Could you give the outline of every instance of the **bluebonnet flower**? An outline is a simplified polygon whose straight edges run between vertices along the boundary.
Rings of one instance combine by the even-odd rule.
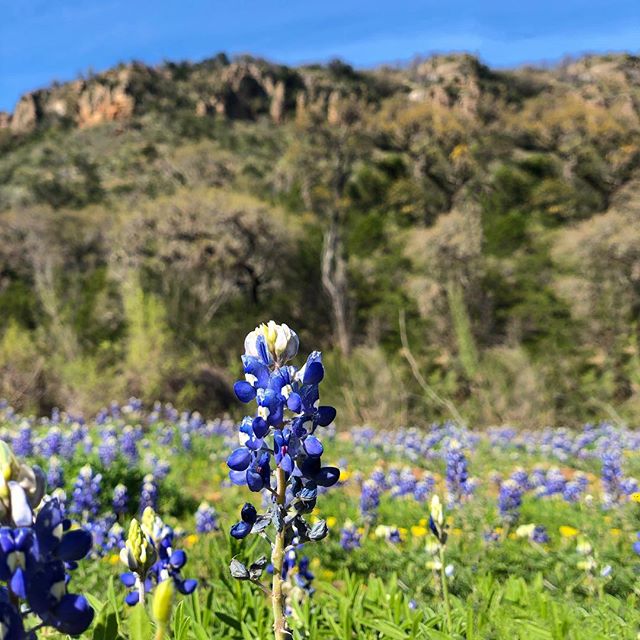
[[[415,486],[414,491],[414,499],[418,502],[426,502],[434,488],[435,484],[435,480],[433,476],[429,474],[425,474],[422,480],[418,481]]]
[[[622,485],[623,475],[621,461],[621,452],[618,447],[611,446],[604,451],[601,457],[602,462],[601,477],[604,501],[606,505],[617,504],[620,500],[622,493]]]
[[[567,482],[561,471],[557,467],[552,467],[546,473],[543,485],[538,488],[539,495],[546,496],[551,496],[563,493]]]
[[[55,456],[50,459],[49,466],[47,473],[47,485],[49,489],[53,490],[64,487],[64,474],[62,466],[58,458]]]
[[[134,428],[127,424],[123,430],[120,439],[120,451],[130,464],[134,464],[138,462],[139,458],[137,443],[140,434],[138,434]]]
[[[347,521],[341,530],[340,545],[346,551],[351,551],[361,546],[361,535],[354,523]]]
[[[153,508],[154,512],[157,507],[158,497],[158,487],[154,477],[151,473],[144,476],[140,499],[140,511],[143,512],[148,507]]]
[[[127,511],[129,499],[127,487],[123,484],[120,483],[114,487],[112,501],[113,512],[117,515],[121,515],[126,513]]]
[[[428,523],[429,529],[435,538],[439,546],[444,547],[448,538],[447,527],[444,520],[444,511],[439,496],[434,494],[430,502],[430,510]]]
[[[638,555],[640,555],[640,533],[638,533],[636,537],[637,538],[635,542],[633,543],[632,548],[634,552]]]
[[[168,460],[156,460],[153,466],[154,472],[153,474],[155,479],[158,481],[165,479],[169,474],[171,470],[171,466]]]
[[[285,554],[285,558],[283,564],[282,577],[285,581],[289,580],[288,599],[298,596],[295,592],[296,587],[308,595],[313,595],[314,591],[312,584],[315,577],[313,573],[309,570],[309,559],[305,556],[298,559],[298,554],[304,545],[293,545],[290,546]]]
[[[563,499],[568,502],[573,503],[578,502],[584,490],[584,488],[582,484],[574,480],[573,480],[566,483],[563,492]]]
[[[402,497],[415,494],[414,493],[417,482],[414,472],[408,468],[403,468],[400,472],[394,484],[391,488],[391,495],[394,497]]]
[[[242,539],[251,533],[252,529],[258,518],[257,512],[254,506],[249,503],[245,503],[241,510],[241,521],[235,524],[231,529],[231,536],[237,539]]]
[[[113,435],[107,435],[98,446],[98,454],[100,461],[104,468],[109,468],[116,460],[118,453],[118,443],[117,438]]]
[[[77,478],[74,484],[70,508],[70,512],[76,514],[81,515],[85,521],[98,514],[100,507],[100,499],[102,476],[98,473],[95,475],[90,465],[85,465],[80,470]]]
[[[246,485],[253,492],[268,491],[272,497],[272,503],[266,513],[259,515],[250,504],[243,507],[240,521],[231,528],[231,536],[238,538],[246,537],[251,531],[266,536],[265,529],[271,525],[276,529],[272,548],[274,631],[279,638],[288,632],[285,619],[286,610],[282,587],[283,553],[295,540],[300,543],[320,540],[328,534],[327,522],[321,521],[309,526],[302,515],[314,510],[320,491],[336,484],[341,476],[338,468],[322,465],[323,445],[316,434],[319,427],[329,427],[337,413],[332,406],[320,405],[319,386],[325,374],[320,352],[312,352],[300,370],[286,363],[296,355],[298,348],[298,336],[287,326],[270,322],[256,328],[245,338],[245,353],[242,357],[245,379],[235,383],[234,390],[239,400],[246,403],[255,400],[257,407],[255,416],[243,419],[239,429],[240,447],[233,451],[227,461],[232,482]],[[232,575],[240,579],[258,579],[263,569],[262,561],[253,563],[249,569],[234,559],[231,567]]]
[[[218,530],[217,515],[215,509],[206,502],[202,502],[199,506],[196,512],[195,517],[196,532],[202,534],[210,533]]]
[[[380,492],[377,484],[373,480],[368,480],[363,483],[359,503],[360,507],[360,511],[364,521],[368,524],[372,524],[377,518],[378,509],[380,504]]]
[[[31,424],[25,423],[20,426],[18,434],[12,439],[12,449],[17,456],[26,457],[32,455],[34,451],[33,436],[33,430]]]
[[[539,544],[545,544],[549,542],[549,537],[545,527],[542,525],[536,525],[533,532],[532,537],[533,541]]]
[[[152,591],[155,585],[166,580],[172,580],[177,590],[181,593],[187,595],[193,592],[197,586],[197,580],[182,578],[181,571],[187,562],[186,552],[173,548],[175,535],[173,530],[163,522],[151,508],[147,507],[143,514],[141,523],[134,519],[131,524],[127,540],[120,554],[121,560],[128,568],[129,572],[122,574],[120,579],[126,587],[134,589],[125,597],[125,601],[130,607],[142,600],[146,594]]]
[[[371,473],[370,478],[378,487],[380,491],[384,491],[388,488],[388,484],[386,478],[384,470],[380,467],[376,467]]]
[[[518,468],[512,472],[511,476],[510,476],[513,481],[516,482],[522,491],[525,492],[532,488],[529,480],[529,476],[526,470],[522,468]]]
[[[77,567],[77,562],[86,556],[91,546],[91,534],[81,529],[72,529],[70,520],[65,519],[56,498],[47,498],[43,504],[45,477],[38,469],[19,462],[5,443],[0,441],[0,472],[6,490],[0,499],[0,579],[7,585],[0,588],[0,630],[5,638],[33,638],[33,632],[25,633],[20,613],[25,607],[41,619],[41,626],[50,626],[62,633],[76,635],[86,630],[93,619],[93,611],[84,597],[67,591],[71,571]],[[35,519],[32,510],[43,503]]]
[[[397,527],[390,526],[384,525],[380,525],[376,528],[375,533],[376,537],[385,539],[388,542],[392,544],[398,544],[402,542],[402,538],[400,532]]]
[[[62,431],[56,426],[50,428],[44,438],[40,442],[39,448],[41,455],[45,458],[50,458],[55,455],[59,455],[62,445]]]
[[[297,351],[298,337],[285,325],[277,325],[272,322],[250,333],[245,341],[245,354],[242,358],[246,380],[236,382],[234,389],[239,399],[245,403],[255,399],[258,406],[257,416],[244,418],[240,426],[240,447],[233,451],[227,462],[232,482],[247,485],[251,491],[272,490],[272,471],[283,472],[287,485],[285,508],[299,514],[311,511],[315,505],[319,487],[333,486],[339,480],[339,470],[333,467],[322,467],[323,446],[315,434],[317,428],[331,423],[336,415],[333,407],[319,405],[319,384],[324,376],[320,353],[314,351],[300,370],[285,364]],[[241,522],[234,532],[246,532]],[[285,419],[285,410],[291,411],[291,419]]]
[[[467,495],[466,485],[469,477],[466,457],[463,451],[460,443],[456,440],[452,440],[446,450],[445,455],[446,468],[445,477],[447,488],[447,496],[450,507],[459,504],[462,500],[463,496]]]
[[[498,499],[498,506],[500,515],[507,524],[514,524],[519,519],[519,512],[522,502],[522,488],[514,481],[509,479],[501,484]]]
[[[620,485],[621,493],[625,496],[629,496],[633,494],[638,492],[638,482],[636,478],[630,477],[626,477],[621,481]]]

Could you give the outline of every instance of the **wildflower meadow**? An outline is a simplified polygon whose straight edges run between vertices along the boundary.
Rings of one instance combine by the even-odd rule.
[[[0,478],[0,639],[9,640],[38,637],[147,640],[264,639],[342,639],[637,638],[640,622],[640,482],[640,434],[620,424],[586,424],[579,430],[556,427],[528,430],[499,427],[481,430],[450,422],[417,427],[390,424],[381,429],[345,424],[319,389],[330,374],[317,350],[304,357],[295,330],[271,321],[249,332],[245,341],[234,392],[248,414],[242,420],[205,416],[158,402],[146,408],[138,399],[110,404],[91,418],[57,410],[44,418],[21,415],[5,402],[1,405]]]

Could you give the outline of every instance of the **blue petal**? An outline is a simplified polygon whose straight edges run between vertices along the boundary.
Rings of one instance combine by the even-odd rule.
[[[268,367],[263,364],[255,356],[242,355],[242,360],[244,368],[244,372],[253,375],[257,379],[256,386],[260,388],[265,388],[269,383],[270,378]]]
[[[170,564],[174,567],[178,569],[182,568],[186,563],[187,558],[184,550],[179,549],[174,551],[171,555],[170,560]]]
[[[134,574],[130,572],[128,572],[120,575],[120,579],[123,584],[128,587],[133,587],[135,584],[136,579]]]
[[[263,335],[259,335],[256,340],[256,347],[259,357],[263,364],[269,365],[271,361],[271,357],[267,348],[266,340]]]
[[[10,588],[13,593],[20,598],[26,598],[26,577],[23,568],[17,568],[11,578],[10,583]]]
[[[237,539],[242,539],[246,537],[250,532],[253,525],[245,522],[239,522],[232,526],[230,532],[231,536]]]
[[[178,585],[178,589],[182,594],[187,595],[191,594],[197,587],[198,581],[194,579],[186,579],[179,584]]]
[[[300,395],[294,392],[289,395],[287,402],[287,406],[292,412],[297,413],[301,410],[302,402]]]
[[[65,594],[61,599],[54,611],[54,616],[58,619],[52,622],[53,626],[59,631],[71,635],[78,635],[86,630],[90,625],[94,616],[94,612],[85,597],[81,595],[69,594]]]
[[[136,605],[139,601],[139,595],[138,591],[133,591],[128,594],[125,598],[125,603],[130,606],[132,606]]]
[[[321,362],[316,361],[307,364],[305,368],[303,379],[303,384],[315,385],[321,382],[324,376],[324,368]]]
[[[259,439],[264,438],[267,434],[269,430],[269,427],[267,423],[264,419],[260,417],[256,417],[253,421],[252,426],[255,437]]]
[[[234,391],[236,395],[241,402],[248,403],[256,397],[256,391],[252,385],[245,381],[237,381],[234,385]]]
[[[229,468],[235,471],[244,471],[249,467],[251,460],[251,452],[244,446],[233,451],[227,460],[227,464]]]
[[[232,483],[236,485],[246,485],[247,481],[246,476],[246,471],[235,471],[231,470],[229,473],[229,477]]]
[[[64,561],[70,562],[82,559],[88,554],[92,546],[92,534],[82,529],[75,529],[64,534],[62,539],[58,548],[58,555]]]
[[[332,486],[338,482],[340,475],[340,470],[334,467],[322,467],[318,473],[315,478],[317,484],[324,487],[328,487]]]
[[[304,441],[304,448],[307,454],[311,456],[318,457],[322,455],[323,451],[323,445],[317,437],[313,436],[308,436]]]
[[[293,471],[293,462],[291,457],[287,452],[282,458],[279,467],[289,474]]]
[[[329,406],[321,406],[318,408],[317,419],[317,423],[321,426],[327,426],[333,422],[336,416],[336,408]]]
[[[254,506],[250,503],[245,503],[241,510],[241,515],[242,521],[248,523],[252,525],[256,522],[257,518],[257,512]]]
[[[259,492],[264,488],[265,484],[263,477],[259,473],[252,469],[249,469],[246,473],[246,477],[247,485],[252,492]]]

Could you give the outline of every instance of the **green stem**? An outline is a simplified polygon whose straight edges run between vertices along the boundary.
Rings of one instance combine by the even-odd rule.
[[[441,586],[447,624],[447,631],[451,636],[452,630],[452,620],[451,609],[449,599],[449,593],[446,574],[445,571],[445,564],[444,545],[441,544],[439,548]]]
[[[137,586],[139,597],[139,603],[143,608],[145,605],[145,587],[144,582],[139,576],[137,579]]]
[[[292,636],[287,627],[285,615],[285,604],[283,590],[282,572],[284,557],[285,532],[283,530],[276,533],[271,559],[273,570],[272,593],[272,603],[274,619],[274,634],[275,640],[286,640]],[[279,509],[283,508],[285,502],[286,480],[285,472],[279,467],[276,472],[277,476],[276,502]]]
[[[155,639],[156,640],[164,640],[165,635],[166,627],[165,625],[158,625],[156,630]]]

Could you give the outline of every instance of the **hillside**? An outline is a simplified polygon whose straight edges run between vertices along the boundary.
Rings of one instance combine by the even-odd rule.
[[[405,66],[359,71],[341,62],[293,68],[247,57],[230,60],[222,54],[200,63],[130,64],[23,95],[12,114],[0,114],[0,395],[20,407],[43,411],[55,405],[91,410],[108,397],[160,397],[201,409],[230,408],[232,383],[239,372],[235,356],[247,327],[272,317],[301,328],[302,339],[324,347],[334,386],[329,390],[349,420],[383,426],[461,417],[471,425],[504,422],[535,426],[606,418],[632,421],[640,416],[640,359],[637,322],[640,302],[640,57],[590,56],[552,67],[494,71],[469,55],[435,56]]]

